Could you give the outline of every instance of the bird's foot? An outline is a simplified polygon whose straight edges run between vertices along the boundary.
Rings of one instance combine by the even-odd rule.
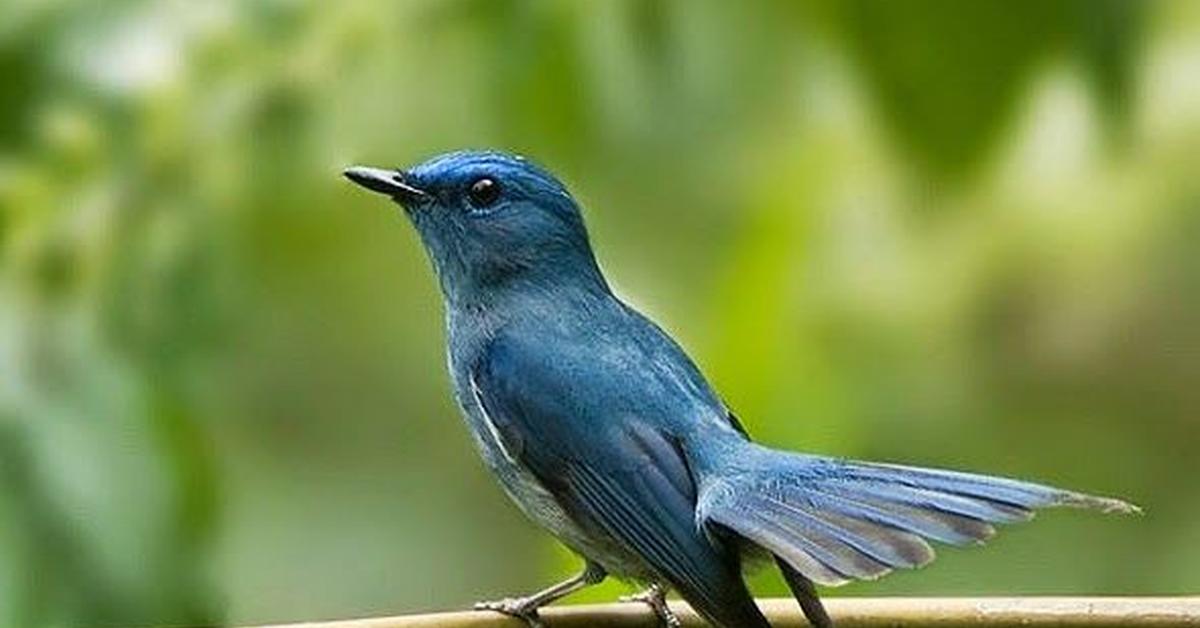
[[[485,601],[474,604],[474,610],[488,610],[498,612],[525,621],[530,628],[546,628],[538,613],[537,600],[531,597],[523,598],[506,598],[495,601]]]
[[[643,591],[632,595],[622,596],[619,601],[624,602],[643,603],[648,605],[667,628],[681,628],[681,622],[668,605],[666,601],[666,590],[658,584],[654,584]]]

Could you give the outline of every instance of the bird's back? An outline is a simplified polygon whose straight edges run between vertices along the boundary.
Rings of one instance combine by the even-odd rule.
[[[650,423],[683,439],[697,430],[713,429],[730,430],[729,413],[687,354],[671,337],[649,319],[611,294],[564,297],[563,303],[554,303],[548,298],[530,298],[519,304],[496,309],[508,311],[508,316],[495,311],[468,313],[450,317],[450,342],[451,366],[460,397],[469,387],[469,370],[487,357],[488,348],[499,341],[521,346],[520,350],[531,362],[545,365],[548,380],[563,382],[574,411],[562,421],[586,421],[591,429],[599,429],[621,417],[637,416],[639,421]]]
[[[613,299],[538,320],[534,315],[506,321],[478,339],[472,356],[460,355],[454,364],[460,397],[489,464],[524,511],[586,557],[617,575],[670,584],[719,625],[766,626],[741,580],[738,548],[717,543],[696,526],[697,482],[687,457],[686,442],[705,430],[722,433],[727,438],[742,438],[723,417],[723,408],[679,348],[647,320]],[[475,324],[472,334],[489,324]],[[525,313],[545,310],[525,307]]]

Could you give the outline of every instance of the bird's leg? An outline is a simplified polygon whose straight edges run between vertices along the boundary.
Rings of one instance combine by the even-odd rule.
[[[653,583],[645,590],[636,594],[621,597],[619,601],[644,603],[650,606],[657,617],[669,628],[681,628],[681,622],[669,607],[666,601],[666,589],[657,583]]]
[[[543,624],[538,614],[538,609],[577,591],[600,582],[606,577],[607,573],[603,568],[589,561],[581,573],[569,579],[527,596],[514,598],[506,598],[501,600],[480,602],[474,605],[474,610],[491,610],[525,620],[531,628],[542,628]]]

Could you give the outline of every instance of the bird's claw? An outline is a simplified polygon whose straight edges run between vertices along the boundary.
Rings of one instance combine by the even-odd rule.
[[[666,601],[666,591],[658,585],[653,585],[647,589],[636,594],[621,596],[618,601],[626,603],[640,603],[647,604],[667,628],[681,628],[681,622],[668,605]]]
[[[505,598],[497,601],[482,601],[473,605],[474,610],[498,612],[525,621],[530,628],[546,628],[538,613],[538,609],[529,598]]]

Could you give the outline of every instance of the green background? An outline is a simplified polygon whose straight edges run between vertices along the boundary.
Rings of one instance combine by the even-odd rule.
[[[1132,499],[1147,510],[1143,518],[1056,511],[1002,535],[984,550],[945,549],[930,568],[827,592],[832,595],[1155,594],[1197,592],[1200,566],[1200,2],[1087,1],[747,2],[660,0],[586,3],[501,0],[395,2],[6,0],[0,13],[0,625],[28,627],[300,620],[464,607],[474,600],[527,591],[573,572],[578,563],[510,506],[477,461],[451,401],[444,369],[440,301],[418,241],[395,208],[338,176],[346,164],[407,165],[452,148],[493,147],[522,152],[558,172],[583,203],[601,264],[621,294],[660,322],[688,348],[755,437],[776,447],[1006,474]],[[786,592],[771,572],[754,577],[760,595]],[[611,583],[577,599],[607,600],[626,589]]]

